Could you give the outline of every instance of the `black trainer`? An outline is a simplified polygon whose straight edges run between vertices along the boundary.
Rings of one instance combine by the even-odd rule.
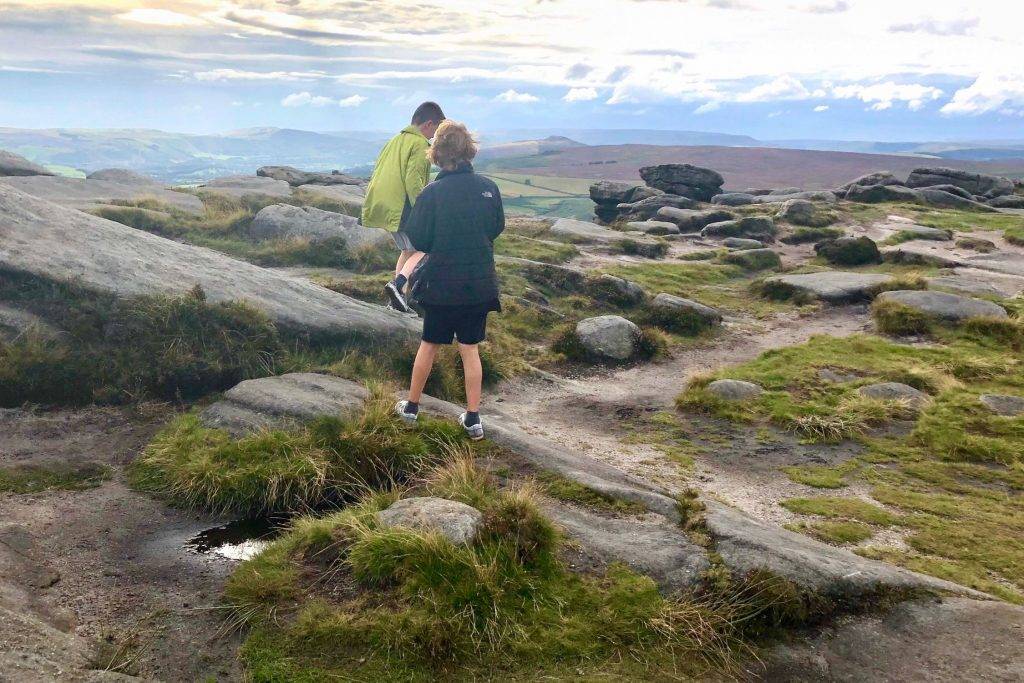
[[[392,307],[397,310],[406,313],[412,312],[412,310],[406,301],[403,295],[396,285],[393,281],[389,281],[384,287],[384,291]]]

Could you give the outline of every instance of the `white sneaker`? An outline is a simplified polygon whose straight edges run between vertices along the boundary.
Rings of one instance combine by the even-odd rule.
[[[384,288],[385,294],[388,298],[390,306],[396,310],[405,313],[412,313],[412,309],[408,304],[404,296],[393,281],[389,281]]]
[[[418,417],[418,413],[414,413],[406,412],[409,401],[405,400],[397,402],[394,408],[394,412],[407,424],[412,425],[416,424]]]
[[[484,439],[484,431],[482,421],[472,426],[468,426],[464,423],[468,413],[462,413],[459,418],[459,423],[464,429],[471,440],[478,441]]]

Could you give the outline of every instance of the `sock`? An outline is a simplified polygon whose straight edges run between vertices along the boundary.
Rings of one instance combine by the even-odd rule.
[[[465,422],[465,426],[470,427],[476,425],[480,423],[480,419],[479,412],[472,412],[470,411],[466,413]]]
[[[418,414],[418,402],[407,401],[407,404],[405,408],[405,413],[414,415]]]
[[[394,282],[395,285],[400,292],[403,290],[407,282],[406,276],[400,274],[395,277]]]

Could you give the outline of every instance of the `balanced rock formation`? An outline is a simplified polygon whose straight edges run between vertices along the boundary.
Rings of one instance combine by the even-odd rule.
[[[688,164],[665,164],[640,168],[640,174],[647,185],[667,193],[681,196],[700,201],[708,201],[716,195],[720,193],[725,180],[720,174],[710,169],[695,166]]]
[[[36,198],[0,183],[0,268],[28,273],[42,278],[58,280],[77,279],[83,286],[120,297],[184,294],[197,285],[202,287],[210,301],[245,300],[280,324],[318,336],[407,340],[417,335],[419,323],[402,314],[356,300],[299,279],[291,278],[208,249],[183,244]]]
[[[637,194],[644,194],[648,197],[647,193],[639,192],[641,186],[634,184],[606,180],[602,180],[591,185],[589,189],[590,198],[595,204],[595,216],[600,220],[606,222],[612,222],[616,220],[619,214],[617,207],[619,204],[630,203],[643,197],[636,197]]]
[[[912,188],[925,188],[933,186],[949,184],[962,188],[972,195],[990,198],[1013,194],[1014,190],[1014,185],[1012,181],[1006,178],[987,174],[976,173],[941,167],[928,167],[915,169],[908,178],[906,185]]]
[[[364,186],[368,183],[365,179],[345,174],[338,171],[332,171],[331,173],[303,171],[289,166],[265,166],[257,169],[257,176],[283,181],[294,187],[305,185],[343,185]]]
[[[10,177],[11,176],[51,176],[56,175],[42,166],[31,161],[21,156],[5,150],[0,150],[0,176]]]

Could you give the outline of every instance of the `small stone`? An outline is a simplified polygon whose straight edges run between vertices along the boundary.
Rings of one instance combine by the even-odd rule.
[[[730,252],[722,257],[723,262],[739,266],[749,271],[763,270],[777,268],[781,266],[781,260],[778,254],[770,249],[762,248],[760,249],[752,249]]]
[[[636,283],[610,274],[603,274],[591,282],[588,288],[590,294],[597,299],[624,306],[634,306],[643,302],[646,298],[646,293],[642,287]]]
[[[852,266],[881,262],[882,258],[876,243],[871,239],[865,236],[857,237],[845,236],[834,239],[822,241],[814,246],[814,251],[828,262],[835,265]]]
[[[714,395],[724,400],[733,401],[743,401],[758,397],[763,393],[763,388],[757,384],[745,381],[730,379],[722,379],[714,381],[707,385],[707,390]]]
[[[756,201],[756,196],[743,193],[723,193],[715,196],[711,198],[711,203],[715,205],[726,206],[742,206],[754,204]]]
[[[626,224],[628,229],[654,235],[662,235],[678,233],[678,228],[674,223],[666,221],[648,220],[643,221],[631,221]]]
[[[730,237],[723,240],[723,246],[733,249],[745,250],[750,249],[760,249],[766,246],[760,241],[751,239],[743,238]]]
[[[722,322],[723,317],[720,311],[695,301],[663,292],[654,297],[651,303],[651,308],[667,313],[690,314],[695,314],[709,324],[716,325]]]
[[[860,388],[858,392],[861,396],[874,399],[906,401],[913,408],[920,408],[929,401],[928,395],[908,385],[896,382],[887,382],[868,385]]]
[[[606,315],[581,320],[576,327],[576,334],[580,343],[588,354],[599,360],[624,361],[631,359],[637,352],[641,331],[636,324],[620,316]]]
[[[816,207],[812,202],[805,200],[789,200],[784,203],[775,217],[793,224],[806,226],[816,223]]]
[[[378,513],[378,519],[385,528],[401,527],[419,531],[437,531],[454,544],[459,545],[472,543],[483,521],[483,514],[478,510],[461,502],[433,497],[413,497],[397,501],[388,508]]]
[[[1024,414],[1024,397],[1009,395],[1001,395],[985,394],[980,396],[980,402],[992,411],[1000,415],[1012,417]]]

